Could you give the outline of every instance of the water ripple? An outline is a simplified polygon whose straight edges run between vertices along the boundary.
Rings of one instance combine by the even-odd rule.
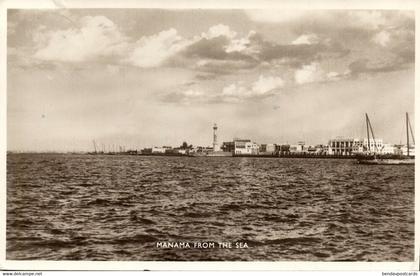
[[[7,157],[7,259],[24,260],[145,260],[258,261],[412,261],[414,257],[414,168],[402,166],[389,167],[356,165],[350,160],[227,158],[203,158],[34,154],[12,154]],[[247,242],[249,249],[180,250],[156,248],[156,241],[198,242],[216,241]]]

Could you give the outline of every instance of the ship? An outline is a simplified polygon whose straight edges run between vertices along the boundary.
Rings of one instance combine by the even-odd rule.
[[[414,148],[415,140],[409,118],[408,113],[406,113],[406,134],[407,142],[406,146],[407,148],[405,153],[401,152],[400,154],[384,155],[378,154],[376,146],[374,133],[367,112],[366,115],[366,125],[368,142],[368,146],[367,151],[356,155],[356,157],[358,164],[369,165],[415,165],[415,159],[414,155],[410,155],[410,141],[409,130],[413,141],[412,148]],[[371,151],[370,134],[372,135],[373,143],[375,147],[375,150]]]

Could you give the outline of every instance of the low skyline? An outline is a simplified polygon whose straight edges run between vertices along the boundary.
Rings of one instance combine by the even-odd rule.
[[[302,140],[309,144],[324,144],[337,136],[365,137],[364,113],[368,112],[376,136],[390,143],[405,142],[405,112],[409,112],[411,121],[414,126],[414,11],[348,11],[215,10],[93,9],[78,10],[8,10],[8,132],[8,150],[25,151],[57,151],[92,150],[92,139],[101,143],[141,148],[156,145],[179,145],[184,141],[194,145],[211,145],[213,122],[219,125],[219,144],[235,137],[249,138],[260,143],[295,143]]]

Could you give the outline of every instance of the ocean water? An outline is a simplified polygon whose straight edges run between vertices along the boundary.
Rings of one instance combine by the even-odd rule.
[[[7,209],[6,258],[10,260],[79,260],[150,261],[154,260],[201,261],[414,261],[414,166],[366,166],[354,164],[354,160],[338,160],[205,157],[160,157],[45,154],[12,154],[7,156]],[[181,243],[188,243],[191,248],[162,248],[162,244]],[[219,248],[218,242],[230,243],[233,248]],[[206,243],[212,248],[195,248]]]

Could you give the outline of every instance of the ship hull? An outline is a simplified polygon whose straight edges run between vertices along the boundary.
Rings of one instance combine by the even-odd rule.
[[[371,159],[363,158],[357,158],[358,164],[369,165],[415,165],[415,159],[413,158],[407,158],[395,159],[397,158],[387,159],[375,158]]]

